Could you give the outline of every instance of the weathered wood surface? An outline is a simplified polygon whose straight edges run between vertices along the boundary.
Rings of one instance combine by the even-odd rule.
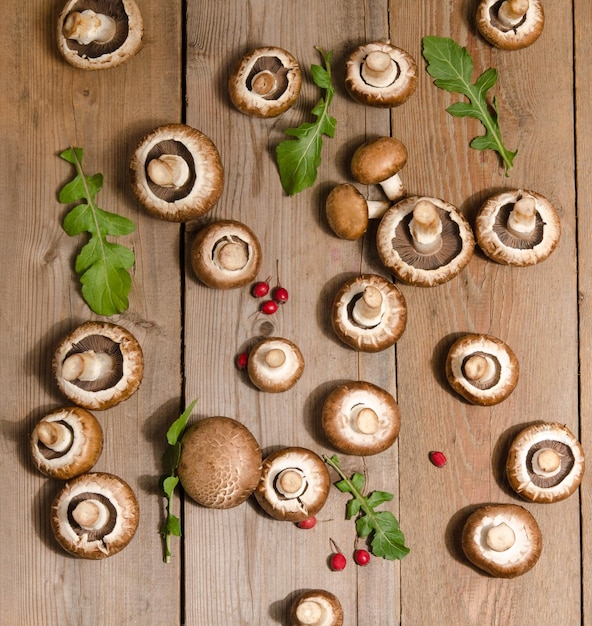
[[[493,49],[476,34],[472,17],[476,3],[397,0],[332,2],[206,1],[140,2],[146,30],[143,50],[131,61],[110,71],[86,72],[69,67],[55,51],[54,28],[62,3],[26,0],[0,6],[3,24],[0,115],[3,244],[0,248],[3,338],[0,380],[3,390],[2,441],[2,552],[0,618],[1,625],[188,624],[199,626],[286,624],[290,600],[299,589],[320,586],[336,593],[344,605],[347,624],[573,625],[587,623],[592,609],[590,587],[590,491],[586,477],[579,493],[553,506],[522,503],[508,489],[501,471],[509,439],[522,426],[538,419],[564,421],[590,449],[590,231],[590,31],[592,15],[589,2],[547,3],[544,35],[530,49],[509,53]],[[80,297],[72,266],[79,243],[67,236],[60,225],[67,208],[57,202],[57,190],[73,173],[57,154],[72,143],[85,148],[85,166],[106,176],[100,206],[133,218],[138,228],[129,240],[137,256],[129,311],[113,319],[136,334],[146,354],[146,377],[139,392],[124,404],[99,414],[107,439],[97,469],[122,475],[136,491],[143,514],[138,535],[124,552],[100,563],[69,558],[55,543],[48,522],[49,504],[61,485],[36,473],[28,457],[28,436],[43,413],[64,403],[51,379],[51,355],[61,336],[92,315]],[[173,562],[164,565],[158,529],[164,511],[158,488],[165,431],[187,401],[199,397],[193,420],[214,414],[238,418],[252,430],[265,453],[292,444],[332,453],[320,429],[319,414],[324,398],[337,383],[360,379],[378,384],[397,396],[403,420],[399,440],[389,452],[365,459],[340,455],[345,469],[368,472],[369,488],[390,490],[396,495],[389,507],[398,517],[412,552],[400,563],[375,559],[364,569],[350,565],[340,574],[328,570],[329,537],[350,555],[354,544],[353,522],[344,519],[346,496],[334,489],[312,532],[269,519],[253,501],[228,511],[207,510],[187,500],[183,504],[184,539],[173,541]],[[453,282],[428,290],[401,285],[409,310],[408,327],[394,351],[361,355],[340,344],[331,331],[328,311],[332,296],[344,280],[365,270],[385,275],[375,252],[372,228],[362,242],[344,242],[331,235],[323,215],[323,202],[332,185],[350,179],[348,163],[354,148],[366,138],[391,134],[405,142],[411,155],[403,174],[410,193],[440,197],[458,206],[471,221],[487,195],[504,188],[530,188],[550,198],[560,213],[564,232],[556,252],[541,266],[521,269],[498,266],[479,253]],[[260,276],[276,278],[276,261],[291,299],[274,317],[262,318],[247,288],[225,292],[204,288],[191,272],[187,253],[198,223],[183,227],[151,218],[138,206],[129,188],[128,161],[138,139],[161,123],[184,121],[208,134],[218,146],[227,173],[223,196],[206,220],[240,219],[258,233],[265,254]],[[505,144],[520,151],[508,178],[495,155],[469,149],[468,142],[483,130],[475,120],[453,119],[444,109],[459,98],[436,89],[424,68],[420,38],[429,34],[453,37],[473,54],[476,74],[493,65],[500,72],[495,91]],[[544,552],[536,568],[513,581],[489,578],[467,564],[459,549],[459,530],[470,509],[484,502],[517,502],[535,514],[544,535]],[[469,406],[450,391],[443,376],[444,355],[454,338],[467,331],[487,332],[506,340],[520,358],[521,379],[512,397],[493,409]],[[325,143],[317,185],[291,198],[281,191],[273,153],[286,128],[307,120],[319,94],[307,69],[321,60],[314,46],[334,50],[336,135]],[[270,44],[290,49],[307,71],[301,96],[295,108],[274,120],[249,119],[232,108],[225,89],[230,67],[251,47]],[[354,104],[343,88],[344,56],[358,43],[387,37],[416,57],[420,69],[418,90],[406,104],[389,112]],[[295,388],[281,395],[257,392],[235,368],[234,356],[261,334],[272,332],[294,340],[306,355],[305,373]],[[431,449],[444,449],[450,462],[438,470],[426,458]]]

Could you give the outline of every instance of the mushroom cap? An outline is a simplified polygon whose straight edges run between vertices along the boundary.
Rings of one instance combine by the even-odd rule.
[[[67,482],[54,499],[51,508],[50,522],[53,532],[59,544],[70,554],[87,559],[102,559],[116,554],[128,545],[136,532],[139,522],[139,506],[133,490],[122,478],[109,473],[98,472],[83,474]],[[97,501],[104,507],[108,514],[101,527],[95,530],[89,530],[82,527],[72,518],[72,512],[79,503],[86,500]]]
[[[60,392],[76,405],[89,410],[104,410],[112,407],[127,399],[137,391],[142,381],[144,370],[144,361],[141,346],[131,332],[121,326],[110,322],[90,321],[79,326],[59,343],[55,351],[52,365],[55,379]],[[63,366],[66,359],[71,355],[89,351],[108,354],[112,357],[114,367],[95,381],[73,380],[65,380],[63,373]]]
[[[332,593],[323,589],[311,589],[302,592],[293,600],[290,610],[290,622],[291,626],[342,626],[344,619],[342,606],[337,597]],[[309,617],[311,611],[304,611],[305,615],[301,614],[304,606],[315,609],[320,613],[319,618],[313,623]]]
[[[247,365],[247,372],[252,383],[262,391],[276,393],[285,391],[293,387],[301,377],[304,369],[304,358],[298,346],[290,340],[279,337],[268,337],[256,344],[249,353]],[[285,359],[282,363],[269,365],[269,354],[276,350],[282,351]]]
[[[522,430],[514,439],[510,447],[506,464],[506,474],[511,487],[521,496],[527,500],[535,502],[548,503],[564,500],[577,490],[582,480],[585,469],[585,460],[583,448],[578,440],[566,426],[556,422],[546,422],[532,425]],[[560,459],[560,464],[556,472],[546,476],[536,472],[535,457],[538,450],[554,449]]]
[[[45,475],[56,479],[67,480],[89,471],[97,462],[101,454],[103,446],[103,432],[99,421],[88,411],[79,407],[67,407],[53,410],[42,418],[35,427],[30,438],[30,443],[32,459],[37,469]],[[43,430],[47,428],[51,429],[56,427],[65,430],[70,436],[64,449],[55,449],[42,441],[44,439]]]
[[[488,406],[500,403],[510,395],[516,386],[519,378],[519,364],[516,355],[506,343],[496,337],[484,334],[471,333],[461,337],[454,342],[448,353],[445,366],[447,378],[451,386],[457,393],[470,402],[477,405]],[[482,380],[474,379],[467,375],[464,368],[467,360],[474,356],[485,357],[496,370],[493,379]]]
[[[231,73],[228,83],[228,88],[231,101],[238,110],[245,114],[261,118],[266,118],[278,116],[294,104],[299,94],[302,82],[301,71],[298,63],[292,54],[282,48],[270,46],[265,46],[254,49],[241,58]],[[261,73],[274,75],[274,80],[266,84],[264,89],[258,92],[253,86],[253,78]]]
[[[524,17],[518,24],[511,28],[501,24],[497,17],[497,12],[501,3],[500,0],[481,0],[477,8],[476,19],[476,26],[483,37],[491,44],[501,49],[510,50],[515,50],[527,47],[534,43],[542,33],[544,24],[544,12],[542,3],[538,0],[529,0],[529,7]]]
[[[514,578],[527,572],[538,562],[542,549],[542,535],[536,520],[529,511],[519,505],[511,504],[491,504],[478,507],[467,519],[462,530],[461,541],[462,548],[468,560],[482,570],[494,577],[503,578]],[[490,548],[486,542],[486,536],[489,529],[505,523],[514,533],[515,540],[512,546],[505,550],[497,550]]]
[[[454,277],[469,263],[474,251],[475,241],[470,225],[464,216],[453,205],[438,198],[428,197],[410,196],[398,202],[386,211],[379,224],[376,237],[378,254],[384,266],[405,283],[425,287],[432,287],[446,282]],[[409,227],[415,205],[425,199],[436,206],[442,225],[442,246],[436,253],[424,254],[416,250],[412,242]]]
[[[223,191],[224,179],[224,168],[218,151],[212,140],[200,131],[185,124],[174,124],[162,125],[148,133],[139,143],[133,154],[130,162],[131,184],[134,193],[138,200],[151,215],[167,221],[184,222],[196,219],[209,212],[218,201]],[[175,155],[185,161],[189,169],[189,178],[178,187],[169,187],[154,183],[148,175],[148,164],[164,155]]]
[[[204,227],[197,232],[191,247],[191,265],[198,279],[208,287],[219,289],[233,289],[249,284],[256,276],[260,268],[262,255],[260,242],[254,232],[247,226],[239,221],[231,220],[221,220],[210,224]],[[229,243],[241,254],[236,265],[224,265],[218,253]]]
[[[406,303],[403,295],[396,285],[381,276],[372,274],[363,274],[346,281],[335,295],[332,305],[332,326],[339,339],[354,349],[365,352],[376,352],[384,350],[395,344],[404,332],[407,321],[407,312]],[[352,307],[362,296],[367,287],[376,289],[381,293],[383,300],[383,311],[380,321],[371,327],[361,326],[352,316]]]
[[[530,266],[545,260],[555,249],[559,241],[561,233],[561,224],[558,214],[550,201],[536,192],[525,190],[511,190],[496,194],[487,199],[481,207],[475,221],[475,232],[478,245],[489,258],[501,264],[517,266]],[[507,229],[508,216],[517,201],[528,196],[535,199],[536,225],[531,235],[527,238],[513,236]]]
[[[404,144],[396,138],[388,136],[381,136],[361,144],[354,152],[351,162],[351,171],[354,178],[357,182],[367,185],[378,184],[397,174],[405,165],[407,161],[407,150]]]
[[[330,443],[337,449],[347,454],[363,456],[377,454],[389,448],[397,438],[400,428],[400,414],[398,405],[392,395],[385,390],[371,383],[363,381],[352,381],[339,386],[330,393],[323,406],[321,416],[322,427]],[[363,410],[370,410],[370,421],[363,420],[359,413]]]
[[[261,473],[262,454],[258,443],[249,429],[236,419],[220,416],[203,418],[188,428],[181,439],[181,453],[177,472],[184,491],[195,501],[205,507],[217,509],[227,509],[235,507],[247,500],[257,486]]]
[[[368,205],[362,194],[350,183],[343,183],[334,187],[329,193],[326,200],[325,209],[328,223],[333,232],[339,237],[346,240],[356,240],[362,237],[368,228],[369,220]]]
[[[345,86],[352,99],[362,104],[382,108],[390,108],[398,106],[405,102],[415,91],[417,86],[417,66],[415,61],[409,53],[387,42],[375,41],[358,47],[351,53],[346,62]],[[394,69],[393,80],[385,86],[375,86],[365,81],[361,70],[369,54],[377,51],[387,54]]]
[[[60,13],[57,25],[57,39],[58,49],[66,61],[75,67],[86,70],[93,70],[104,69],[117,66],[134,56],[142,48],[143,26],[143,19],[135,0],[122,0],[105,2],[104,0],[69,0]],[[88,44],[84,44],[72,39],[68,39],[64,34],[64,25],[69,15],[73,12],[81,12],[85,10],[92,10],[97,13],[107,15],[115,20],[116,26],[115,34],[111,40],[105,43],[92,42]]]

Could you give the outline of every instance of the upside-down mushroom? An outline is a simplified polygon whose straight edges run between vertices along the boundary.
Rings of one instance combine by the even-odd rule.
[[[527,47],[534,43],[542,33],[544,24],[544,13],[543,6],[540,0],[481,0],[477,8],[476,23],[478,30],[487,41],[498,48],[508,50],[515,50]]]
[[[342,606],[337,597],[330,592],[322,589],[311,589],[302,592],[294,599],[291,605],[290,614],[291,626],[342,626],[344,617]]]
[[[258,342],[249,353],[247,365],[247,370],[250,380],[259,390],[274,393],[282,392],[292,388],[301,377],[304,369],[304,358],[300,349],[294,342],[281,337],[268,337]]]

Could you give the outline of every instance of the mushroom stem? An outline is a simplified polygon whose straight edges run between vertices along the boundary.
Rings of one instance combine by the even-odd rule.
[[[406,193],[406,189],[398,173],[388,178],[379,183],[385,194],[389,200],[394,201],[398,200],[404,197]]]
[[[501,25],[508,28],[513,28],[523,19],[529,8],[529,0],[505,0],[500,6],[498,12],[498,19]]]
[[[236,271],[240,270],[246,266],[248,261],[248,255],[246,247],[242,242],[229,238],[223,238],[216,243],[213,252],[213,259],[222,269],[230,271]]]
[[[86,381],[93,381],[99,379],[107,372],[113,369],[113,357],[107,353],[90,350],[85,352],[75,353],[66,358],[62,365],[62,376],[65,380],[70,382],[75,380]]]
[[[275,484],[276,489],[280,494],[289,499],[293,499],[299,497],[305,491],[307,484],[304,474],[299,468],[288,468],[281,471],[278,475]]]
[[[251,90],[258,95],[263,97],[273,92],[277,86],[277,78],[275,74],[269,70],[262,70],[254,76],[251,82]]]
[[[366,406],[361,405],[354,407],[352,414],[353,424],[356,430],[361,433],[370,435],[375,433],[378,431],[379,423],[379,419],[377,414],[374,410]]]
[[[319,603],[314,600],[306,600],[299,604],[296,610],[296,617],[302,625],[309,625],[313,626],[320,623],[324,613],[323,607]]]
[[[286,359],[286,354],[281,348],[275,348],[268,351],[265,355],[264,360],[266,364],[271,368],[279,368],[285,363]]]
[[[488,547],[497,552],[502,552],[507,550],[513,546],[516,540],[514,531],[506,522],[502,522],[487,529],[485,540]]]
[[[467,358],[463,365],[463,372],[467,380],[473,383],[477,383],[486,384],[495,379],[496,373],[496,369],[495,364],[492,359],[482,354],[473,354]]]
[[[371,286],[366,286],[361,297],[357,299],[352,309],[352,319],[360,326],[370,328],[375,326],[381,321],[383,313],[383,296],[378,288]]]
[[[116,25],[115,20],[108,16],[103,14],[98,14],[88,8],[81,12],[75,11],[69,14],[64,23],[63,28],[64,38],[76,40],[79,44],[86,45],[94,42],[101,44],[107,43],[114,37],[116,30]]]
[[[63,452],[70,448],[73,441],[73,435],[71,430],[64,424],[58,422],[48,421],[40,421],[36,427],[36,431],[39,441],[48,448],[56,452]]]
[[[424,254],[433,254],[441,248],[442,242],[442,223],[436,207],[434,203],[428,200],[423,199],[418,201],[413,210],[413,216],[409,224],[409,230],[413,240],[413,245],[417,252]]]
[[[531,196],[522,196],[514,205],[508,217],[507,224],[508,231],[513,235],[520,238],[529,238],[536,225],[536,200]]]
[[[97,530],[103,527],[109,518],[109,512],[106,506],[100,501],[93,499],[86,499],[78,503],[72,512],[72,517],[79,526],[85,530]]]
[[[153,159],[147,164],[147,174],[151,181],[157,185],[167,188],[179,188],[186,183],[190,175],[190,171],[189,166],[185,159],[178,155],[168,154],[162,154],[159,158]]]
[[[361,66],[360,72],[364,82],[373,87],[382,88],[389,86],[397,79],[399,71],[398,66],[387,52],[380,50],[374,50],[367,55]]]
[[[377,200],[367,200],[368,216],[369,219],[379,219],[383,217],[386,212],[392,205],[391,201]]]
[[[556,475],[561,469],[561,455],[555,450],[551,448],[541,448],[535,452],[532,458],[532,466],[534,473],[541,476],[548,477]]]

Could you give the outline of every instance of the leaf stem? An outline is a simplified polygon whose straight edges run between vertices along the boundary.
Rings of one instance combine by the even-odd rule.
[[[351,480],[341,469],[338,463],[331,458],[323,454],[322,459],[337,472],[341,479],[345,481],[348,485],[350,493],[360,502],[361,508],[371,519],[375,520],[375,513],[373,509],[368,506],[365,496],[359,491]]]

